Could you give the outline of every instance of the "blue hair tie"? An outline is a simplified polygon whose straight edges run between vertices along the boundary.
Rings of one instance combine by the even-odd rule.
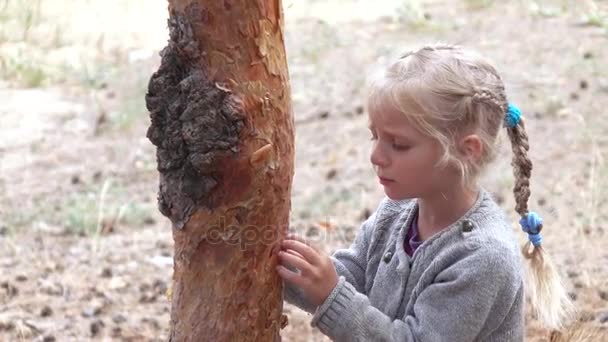
[[[523,231],[528,234],[528,238],[531,243],[536,247],[541,246],[542,238],[540,232],[542,228],[542,218],[535,212],[530,211],[526,216],[521,218],[520,223]]]
[[[515,105],[509,102],[508,107],[508,108],[505,119],[505,125],[509,128],[514,128],[518,125],[521,118],[521,110]]]

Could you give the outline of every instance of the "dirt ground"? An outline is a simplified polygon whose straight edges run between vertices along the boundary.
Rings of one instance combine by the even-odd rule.
[[[167,340],[170,305],[165,296],[172,274],[172,240],[168,221],[156,211],[157,176],[154,147],[144,136],[150,121],[143,100],[148,78],[159,65],[158,53],[167,40],[165,1],[0,0],[0,341]],[[441,41],[461,44],[478,50],[491,59],[504,77],[510,99],[523,109],[531,142],[531,157],[534,163],[531,206],[545,218],[545,242],[583,319],[588,325],[608,330],[608,166],[608,118],[608,1],[494,1],[490,0],[404,1],[339,0],[309,1],[285,0],[286,37],[296,126],[296,170],[293,187],[291,224],[329,251],[348,246],[362,221],[383,195],[368,160],[370,146],[364,106],[365,78],[390,58],[426,43]],[[505,143],[500,157],[486,172],[482,184],[492,192],[516,224],[509,150]],[[311,316],[293,306],[285,305],[290,322],[282,334],[285,341],[325,341],[329,340],[309,325]],[[548,332],[530,318],[527,335],[530,341],[548,341]],[[328,221],[334,228],[321,240],[315,224]]]

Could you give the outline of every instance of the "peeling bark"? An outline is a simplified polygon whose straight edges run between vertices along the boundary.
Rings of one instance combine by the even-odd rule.
[[[169,39],[167,47],[161,52],[161,65],[151,78],[145,100],[152,121],[147,136],[157,148],[158,170],[160,174],[159,210],[172,221],[175,247],[171,321],[171,341],[280,341],[279,329],[287,323],[282,313],[282,283],[276,271],[278,243],[287,231],[294,155],[294,138],[288,74],[283,41],[282,8],[279,0],[226,1],[208,0],[169,0]]]

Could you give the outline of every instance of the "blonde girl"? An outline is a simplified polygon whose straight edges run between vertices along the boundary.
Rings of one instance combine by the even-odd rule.
[[[524,337],[524,290],[528,293],[538,317],[552,328],[559,328],[569,311],[569,300],[542,246],[542,219],[528,208],[532,164],[528,156],[528,139],[519,108],[508,102],[503,82],[494,67],[479,55],[456,46],[439,44],[427,46],[403,55],[372,81],[368,101],[369,125],[373,142],[370,160],[386,195],[374,213],[363,224],[350,248],[339,250],[329,257],[298,236],[289,236],[282,244],[278,272],[285,281],[285,300],[313,314],[312,324],[335,341],[522,341]],[[521,218],[520,224],[530,241],[522,250],[532,269],[531,285],[524,287],[521,253],[504,212],[478,183],[480,172],[495,158],[497,137],[502,128],[507,131],[513,153],[515,209]]]

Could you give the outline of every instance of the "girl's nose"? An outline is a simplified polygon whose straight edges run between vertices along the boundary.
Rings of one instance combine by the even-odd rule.
[[[389,160],[386,155],[382,150],[381,144],[380,144],[376,141],[373,146],[372,151],[370,155],[370,160],[372,164],[373,165],[379,167],[387,167],[389,164]]]

